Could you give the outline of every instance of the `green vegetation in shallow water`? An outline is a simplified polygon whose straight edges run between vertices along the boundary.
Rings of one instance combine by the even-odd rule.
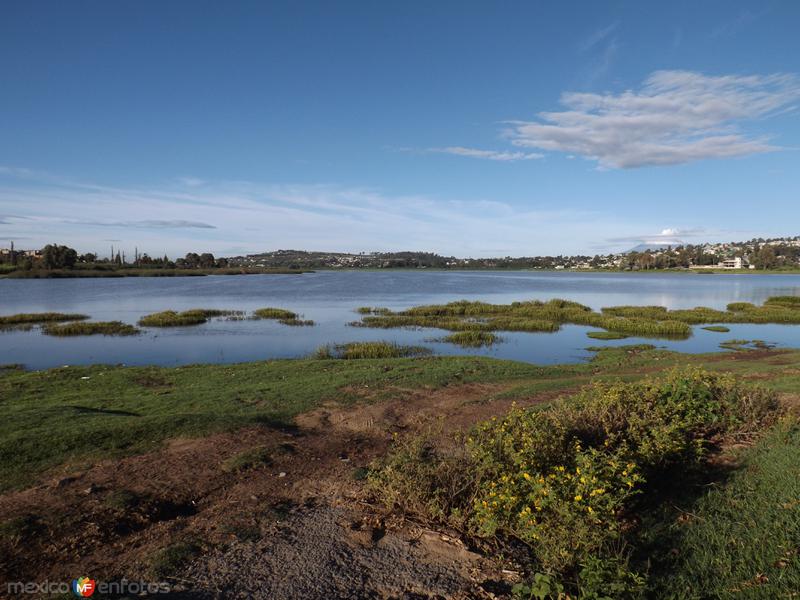
[[[605,340],[615,340],[624,339],[628,337],[627,335],[621,333],[608,331],[590,331],[586,333],[587,337],[594,339]]]
[[[65,323],[61,324],[57,323],[51,323],[45,324],[42,328],[42,332],[47,335],[63,337],[72,336],[95,335],[120,336],[138,335],[141,331],[132,325],[120,321],[102,322],[95,322],[81,321],[83,322]]]
[[[758,350],[763,350],[772,348],[775,346],[762,340],[754,340],[732,339],[731,340],[727,340],[719,344],[719,347],[724,349],[740,351],[757,349]]]
[[[76,321],[88,319],[89,315],[80,314],[58,313],[48,312],[50,313],[27,313],[3,316],[0,316],[0,327],[6,325],[38,324],[42,323],[59,322]]]
[[[475,348],[492,345],[501,341],[501,338],[494,333],[481,331],[460,331],[442,338],[442,341],[465,347]]]
[[[278,319],[278,322],[284,325],[293,326],[312,326],[316,323],[312,320],[306,320],[298,318],[285,318],[283,319]]]
[[[733,303],[724,311],[701,307],[671,311],[662,306],[620,306],[603,308],[601,314],[586,306],[571,301],[556,299],[545,302],[537,301],[516,302],[506,305],[500,305],[463,300],[447,304],[418,306],[400,312],[382,311],[379,315],[365,308],[358,311],[365,316],[350,325],[383,328],[410,327],[436,328],[454,331],[504,331],[555,332],[564,324],[585,325],[628,336],[676,339],[685,339],[692,335],[692,325],[718,323],[773,323],[800,324],[800,297],[774,297],[758,307],[747,303]]]
[[[362,359],[378,359],[411,357],[428,355],[432,353],[431,349],[421,346],[415,346],[399,345],[393,342],[379,341],[372,341],[368,342],[355,342],[338,345],[324,345],[317,350],[314,355],[314,359],[343,359],[347,360]]]
[[[254,313],[254,317],[260,319],[274,319],[278,320],[282,319],[286,320],[297,319],[298,317],[297,313],[289,310],[278,308],[268,308],[257,309]]]
[[[236,311],[215,309],[191,309],[186,311],[180,312],[169,310],[147,315],[141,318],[138,323],[140,326],[151,327],[175,327],[197,325],[207,322],[209,318],[240,315],[240,311]]]
[[[704,330],[708,330],[706,331],[725,333],[730,332],[730,328],[724,326],[716,325],[710,325],[712,326],[707,326],[701,328]]]

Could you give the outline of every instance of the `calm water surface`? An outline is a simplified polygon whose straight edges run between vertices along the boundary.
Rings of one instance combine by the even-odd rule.
[[[287,327],[271,321],[214,321],[196,327],[165,329],[146,329],[143,335],[131,337],[103,337],[55,338],[32,332],[0,332],[0,364],[19,363],[34,369],[73,364],[109,363],[174,365],[203,362],[235,362],[307,355],[322,344],[383,339],[426,345],[443,354],[476,354],[541,363],[578,362],[591,356],[585,348],[591,345],[617,345],[645,342],[685,352],[714,352],[725,339],[759,339],[785,346],[800,346],[800,327],[776,325],[729,325],[731,333],[713,333],[696,328],[693,337],[684,341],[645,340],[637,337],[619,341],[599,341],[586,338],[587,326],[565,326],[557,333],[502,333],[504,342],[491,348],[466,350],[432,340],[444,334],[438,330],[385,330],[347,327],[347,323],[359,317],[352,311],[359,306],[384,306],[396,310],[416,305],[465,299],[507,303],[518,300],[564,298],[580,302],[596,309],[617,304],[660,305],[675,309],[702,306],[724,308],[731,301],[761,302],[772,295],[800,295],[800,275],[593,274],[585,273],[395,271],[347,271],[286,275],[219,276],[178,278],[136,278],[37,280],[0,280],[0,314],[53,311],[86,313],[94,320],[118,320],[134,323],[144,314],[168,309],[211,308],[247,310],[270,306],[292,309],[317,322],[315,327]]]

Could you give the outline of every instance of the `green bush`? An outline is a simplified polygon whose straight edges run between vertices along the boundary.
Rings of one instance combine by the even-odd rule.
[[[675,371],[663,378],[631,383],[595,383],[576,396],[544,408],[514,408],[506,415],[477,425],[462,444],[453,439],[439,444],[435,436],[402,441],[370,475],[371,486],[391,506],[447,523],[495,545],[521,539],[530,549],[534,570],[554,575],[571,591],[580,590],[584,597],[626,598],[639,592],[643,579],[627,566],[626,533],[632,528],[637,495],[647,496],[650,483],[664,483],[676,467],[683,469],[701,462],[721,437],[734,433],[759,431],[772,422],[780,411],[774,392],[744,386],[729,376],[693,369]]]

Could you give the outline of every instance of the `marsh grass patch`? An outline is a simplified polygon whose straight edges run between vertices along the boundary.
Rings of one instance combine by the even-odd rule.
[[[120,321],[101,322],[97,322],[81,321],[83,322],[59,323],[51,323],[45,324],[42,328],[42,332],[46,335],[63,337],[76,336],[96,335],[115,336],[130,336],[139,334],[141,331],[134,326]]]

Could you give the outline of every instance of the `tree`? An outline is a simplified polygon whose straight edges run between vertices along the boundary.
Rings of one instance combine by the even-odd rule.
[[[756,255],[755,266],[759,269],[770,269],[777,266],[777,258],[774,250],[772,246],[763,246]]]
[[[78,257],[77,252],[73,249],[63,245],[47,244],[42,251],[42,261],[45,269],[49,269],[72,268],[76,262]]]
[[[204,253],[199,256],[198,261],[198,266],[202,268],[213,268],[215,265],[215,259],[212,253]]]

